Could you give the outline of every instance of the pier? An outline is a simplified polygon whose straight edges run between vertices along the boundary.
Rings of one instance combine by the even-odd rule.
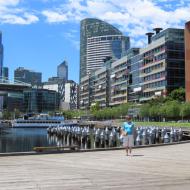
[[[125,156],[124,150],[93,152],[60,154],[38,155],[23,156],[1,157],[0,166],[1,175],[0,182],[0,189],[19,190],[33,189],[38,190],[77,190],[82,189],[86,190],[109,189],[118,189],[122,190],[127,189],[134,190],[138,189],[145,190],[160,190],[158,189],[167,190],[189,189],[190,183],[190,151],[190,143],[176,145],[136,149],[135,149],[132,156]]]

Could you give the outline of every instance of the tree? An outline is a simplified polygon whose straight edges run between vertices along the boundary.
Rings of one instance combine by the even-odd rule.
[[[169,95],[169,99],[170,97],[173,101],[174,100],[181,102],[184,102],[185,100],[185,89],[183,88],[178,88],[180,89],[176,89],[172,91]]]
[[[90,111],[93,112],[100,110],[100,106],[99,102],[95,102],[97,103],[92,104],[90,108]]]
[[[10,112],[6,110],[4,110],[3,113],[3,119],[7,120],[11,119],[11,112]]]
[[[148,103],[141,105],[140,110],[140,116],[143,117],[149,117],[150,115],[150,111],[151,105]]]
[[[184,117],[190,116],[190,103],[185,103],[181,105],[180,114],[180,116],[182,117],[182,121]]]
[[[169,101],[165,103],[166,108],[165,112],[166,110],[166,117],[173,118],[179,117],[180,115],[180,103],[178,101],[172,100],[174,101]]]

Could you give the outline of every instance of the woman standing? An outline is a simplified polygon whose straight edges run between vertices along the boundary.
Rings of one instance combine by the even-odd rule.
[[[130,116],[126,116],[126,120],[123,124],[121,130],[122,130],[123,140],[124,146],[126,149],[126,155],[128,156],[129,154],[132,155],[132,147],[134,147],[134,136],[135,130],[134,123],[133,123],[131,118]]]

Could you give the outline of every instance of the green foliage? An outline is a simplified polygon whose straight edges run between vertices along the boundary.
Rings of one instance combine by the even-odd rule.
[[[92,106],[91,104],[90,110],[91,112],[95,112],[100,110],[100,106],[99,102],[94,103]]]
[[[124,116],[127,115],[129,106],[129,104],[123,104],[121,105],[116,107],[110,108],[106,108],[96,111],[98,110],[91,112],[93,116],[97,119],[101,119],[99,120],[106,119],[113,119],[120,118],[120,116]]]
[[[140,116],[143,117],[149,117],[150,115],[150,111],[151,105],[148,103],[141,105],[140,110]]]
[[[185,100],[185,89],[183,88],[178,88],[180,89],[176,89],[171,92],[168,97],[172,99],[172,100],[181,101],[179,102],[184,102]]]
[[[66,111],[62,111],[62,113],[66,120],[67,119],[71,119],[75,118],[76,119],[86,115],[90,115],[89,114],[87,111],[83,110],[68,110]]]
[[[185,103],[181,105],[180,114],[180,115],[182,118],[187,117],[189,117],[190,115],[190,103]]]
[[[12,116],[11,112],[10,112],[6,110],[4,110],[3,113],[3,119],[8,120],[10,120]]]
[[[180,116],[181,108],[181,103],[178,103],[180,102],[174,100],[160,101],[153,100],[148,103],[141,105],[140,110],[140,116],[143,117],[160,118],[158,117],[174,118],[178,118]]]
[[[170,101],[166,102],[166,107],[165,111],[166,117],[171,118],[175,118],[179,117],[180,111],[180,103],[176,101],[172,100],[174,101]]]

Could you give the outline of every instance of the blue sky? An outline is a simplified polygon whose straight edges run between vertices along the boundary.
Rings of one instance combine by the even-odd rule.
[[[42,72],[43,77],[43,81],[45,81],[52,76],[56,76],[56,71],[57,65],[61,63],[65,58],[68,62],[69,68],[69,79],[72,79],[78,82],[79,76],[79,52],[80,20],[89,17],[94,17],[104,20],[117,27],[126,35],[131,36],[131,43],[133,47],[142,47],[146,45],[146,40],[145,33],[155,27],[161,27],[165,28],[170,27],[174,27],[183,28],[185,22],[190,20],[190,0],[0,0],[0,29],[3,33],[4,55],[4,66],[8,66],[10,71],[10,77],[13,78],[14,69],[20,66],[37,71]]]

